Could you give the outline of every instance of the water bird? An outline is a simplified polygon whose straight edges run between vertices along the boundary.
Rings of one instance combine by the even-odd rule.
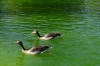
[[[29,54],[32,54],[33,55],[42,53],[51,48],[53,47],[49,46],[33,46],[33,47],[29,49],[25,49],[24,45],[23,45],[22,41],[17,41],[13,43],[16,44],[20,45],[20,46],[22,50],[22,52]]]
[[[50,40],[60,36],[64,34],[56,33],[48,33],[43,36],[40,36],[39,32],[37,31],[39,30],[35,30],[30,34],[36,34],[39,39],[48,40]]]

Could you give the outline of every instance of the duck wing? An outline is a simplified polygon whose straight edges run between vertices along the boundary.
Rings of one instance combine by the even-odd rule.
[[[36,51],[41,52],[49,49],[51,47],[49,46],[35,46],[29,49],[30,52],[35,52]]]
[[[45,37],[54,37],[61,36],[61,34],[59,33],[48,33],[50,34],[45,34],[44,38]]]

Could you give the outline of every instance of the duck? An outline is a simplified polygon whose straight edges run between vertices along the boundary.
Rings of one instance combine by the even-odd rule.
[[[29,49],[25,49],[24,45],[23,45],[22,41],[17,41],[13,43],[16,44],[20,45],[20,46],[22,50],[22,52],[29,54],[32,54],[33,55],[42,53],[51,48],[53,47],[49,46],[34,46]]]
[[[39,32],[37,31],[39,30],[35,30],[30,34],[36,34],[39,39],[48,40],[50,40],[63,35],[64,34],[56,33],[48,33],[43,36],[40,36]]]

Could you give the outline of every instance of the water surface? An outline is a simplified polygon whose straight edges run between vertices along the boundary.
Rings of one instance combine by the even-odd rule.
[[[93,1],[86,0],[88,1],[85,1],[80,4],[78,4],[78,0],[76,5],[74,1],[72,1],[69,5],[68,3],[63,5],[55,4],[57,5],[47,4],[41,4],[43,5],[35,4],[33,8],[31,4],[30,7],[26,6],[24,2],[24,4],[20,3],[18,7],[12,6],[13,9],[9,8],[11,7],[8,8],[8,6],[13,5],[12,1],[7,2],[1,1],[2,2],[2,6],[0,18],[0,60],[1,60],[0,63],[2,66],[35,66],[68,66],[99,66],[100,54],[100,47],[99,49],[100,37],[100,14],[99,9],[100,11],[99,4],[100,4],[99,1]],[[34,45],[49,45],[54,47],[47,52],[39,55],[30,55],[22,53],[20,47],[14,44],[15,40],[16,42],[17,40],[21,40],[24,44],[26,48],[28,48]],[[37,35],[31,35],[31,32],[35,29],[37,29],[40,33],[42,35],[46,34],[44,33],[55,32],[59,32],[64,34],[64,35],[60,37],[50,41],[44,41],[40,40],[35,36]],[[48,54],[48,52],[51,52],[51,54]],[[70,5],[71,3],[71,7],[69,7]],[[19,3],[18,1],[17,4]]]

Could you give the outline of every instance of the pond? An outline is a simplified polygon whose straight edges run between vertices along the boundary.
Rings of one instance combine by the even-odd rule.
[[[99,1],[90,0],[79,2],[79,0],[76,1],[76,2],[68,0],[70,2],[64,3],[64,2],[60,4],[61,1],[59,0],[55,5],[55,2],[50,2],[50,4],[43,4],[47,2],[37,3],[38,1],[34,4],[30,0],[26,2],[20,2],[19,0],[16,2],[11,1],[13,0],[7,1],[8,2],[2,0],[0,3],[2,4],[0,8],[0,58],[0,64],[3,66],[99,66],[100,64],[99,62],[100,58],[100,47],[99,49],[100,43],[99,45],[100,41],[100,14]],[[48,45],[53,47],[53,48],[42,54],[34,55],[29,55],[21,52],[21,48],[13,43],[18,40],[19,40],[23,42],[25,46],[25,48],[29,48],[35,45]],[[38,30],[41,35],[43,35],[50,32],[59,32],[63,34],[65,34],[64,35],[60,37],[49,41],[39,40],[36,35],[32,35],[31,32],[36,29],[37,30]],[[50,54],[47,53],[50,52]]]

